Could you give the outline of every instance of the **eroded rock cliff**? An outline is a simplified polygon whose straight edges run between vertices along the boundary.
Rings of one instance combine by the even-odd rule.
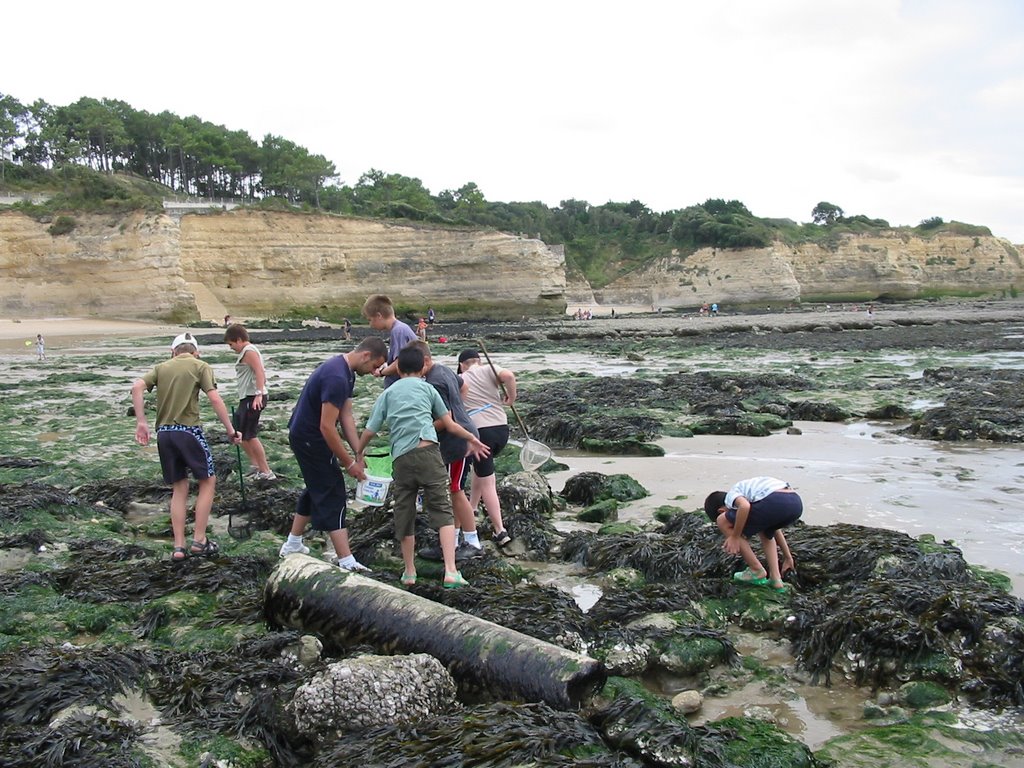
[[[937,234],[927,239],[900,233],[839,237],[829,249],[811,244],[728,251],[709,249],[659,260],[596,291],[577,279],[568,284],[562,247],[503,233],[308,214],[242,210],[177,218],[150,214],[76,216],[76,225],[68,234],[53,236],[46,225],[15,211],[0,212],[0,312],[8,316],[87,316],[185,321],[202,317],[325,314],[330,310],[356,311],[368,293],[385,292],[401,306],[424,310],[428,305],[457,307],[476,302],[507,315],[558,313],[567,305],[629,304],[690,308],[706,301],[735,305],[810,300],[831,301],[921,297],[931,294],[994,294],[1024,287],[1022,250],[999,238]]]
[[[708,302],[747,304],[771,302],[864,300],[880,298],[908,299],[935,294],[989,294],[1024,287],[1024,263],[1020,249],[999,238],[939,234],[926,239],[894,231],[884,235],[843,235],[832,249],[810,244],[791,247],[777,242],[770,248],[737,250],[702,249],[686,257],[675,256],[657,261],[592,293],[597,303],[686,307]],[[575,284],[568,296],[569,304],[587,299]]]
[[[71,233],[53,237],[45,226],[17,212],[0,213],[0,311],[13,315],[42,316],[50,314],[156,318],[182,320],[196,318],[198,293],[216,298],[228,313],[239,315],[281,315],[295,309],[315,314],[320,307],[358,308],[369,293],[387,292],[397,304],[421,308],[477,302],[511,313],[561,312],[564,308],[565,268],[563,252],[538,240],[482,230],[406,225],[333,216],[242,211],[213,215],[187,215],[178,220],[162,215],[136,215],[119,218],[81,215]]]

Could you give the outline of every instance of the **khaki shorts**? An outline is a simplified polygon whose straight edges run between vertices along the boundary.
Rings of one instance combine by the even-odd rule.
[[[416,509],[416,498],[421,488],[423,495],[423,508],[428,518],[429,525],[435,530],[447,525],[454,525],[449,475],[442,461],[437,443],[413,449],[392,461],[392,489],[394,500],[394,518],[395,534],[397,539],[415,535]]]

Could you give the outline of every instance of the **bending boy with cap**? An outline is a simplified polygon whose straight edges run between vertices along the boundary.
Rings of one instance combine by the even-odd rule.
[[[172,560],[178,563],[191,555],[206,556],[217,554],[219,545],[208,538],[206,531],[214,497],[216,478],[211,452],[200,423],[198,395],[201,390],[205,393],[233,444],[240,443],[241,434],[236,431],[224,402],[217,391],[214,373],[209,364],[198,358],[198,343],[189,332],[176,337],[171,344],[172,358],[155,366],[133,384],[131,392],[137,423],[135,440],[144,447],[150,442],[150,432],[144,406],[144,392],[157,388],[157,444],[164,481],[173,485],[170,509],[174,541]],[[189,471],[198,483],[193,538],[188,548],[184,545],[189,489]]]

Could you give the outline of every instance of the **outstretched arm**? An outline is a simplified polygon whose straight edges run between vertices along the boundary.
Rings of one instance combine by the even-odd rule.
[[[469,453],[478,458],[484,458],[490,454],[490,449],[475,436],[452,419],[451,412],[449,411],[434,422],[435,427],[447,431],[451,434],[464,439],[469,443]]]
[[[145,413],[144,398],[144,392],[147,386],[142,378],[135,380],[131,391],[133,406],[137,420],[136,437],[135,435],[136,442],[143,446],[148,445],[150,438],[148,423]]]
[[[216,414],[225,428],[232,444],[238,444],[241,440],[241,433],[236,430],[226,406],[219,392],[215,389],[209,389],[206,394]]]
[[[736,497],[736,515],[732,530],[727,536],[724,545],[724,549],[731,554],[737,555],[742,553],[743,533],[744,528],[749,516],[750,510],[750,502],[743,496]]]

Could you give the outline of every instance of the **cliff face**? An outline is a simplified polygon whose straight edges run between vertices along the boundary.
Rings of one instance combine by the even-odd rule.
[[[242,211],[177,218],[149,214],[76,216],[78,224],[68,235],[50,236],[48,227],[16,211],[0,212],[0,312],[11,317],[87,316],[181,321],[203,317],[282,315],[294,309],[317,315],[322,307],[358,307],[369,293],[386,292],[400,305],[423,308],[479,301],[520,315],[562,311],[565,305],[624,304],[691,307],[706,301],[728,304],[914,297],[943,292],[990,294],[1024,286],[1021,250],[998,238],[937,235],[927,240],[894,233],[883,236],[845,236],[833,250],[811,245],[728,251],[705,249],[691,255],[665,258],[596,291],[577,280],[568,285],[562,248],[502,233],[301,214]]]
[[[151,319],[185,319],[194,308],[194,302],[183,275],[179,255],[179,227],[168,217],[142,215],[76,217],[78,224],[70,235],[52,237],[47,226],[19,213],[0,212],[0,312],[12,317],[28,317],[94,315],[101,317]]]
[[[359,306],[369,293],[388,293],[396,303],[421,307],[477,301],[523,313],[561,311],[564,306],[565,274],[563,251],[538,241],[505,234],[466,229],[448,229],[315,215],[239,211],[216,215],[186,215],[178,221],[167,216],[77,217],[78,226],[66,236],[50,237],[46,226],[15,212],[0,213],[0,311],[13,315],[43,316],[47,314],[186,319],[198,316],[197,298],[208,308],[209,319],[218,319],[217,300],[227,313],[242,315],[276,315],[297,307],[315,313],[319,306]]]
[[[1024,287],[1024,264],[1020,250],[1000,238],[940,235],[927,239],[906,236],[896,232],[882,236],[844,236],[834,250],[808,244],[790,248],[778,242],[770,248],[726,251],[707,248],[685,257],[670,257],[623,277],[592,294],[598,303],[666,306],[696,306],[704,302],[745,304],[807,300],[835,301],[884,297],[906,299],[935,293],[986,294]],[[586,298],[575,289],[569,295],[570,304]]]

